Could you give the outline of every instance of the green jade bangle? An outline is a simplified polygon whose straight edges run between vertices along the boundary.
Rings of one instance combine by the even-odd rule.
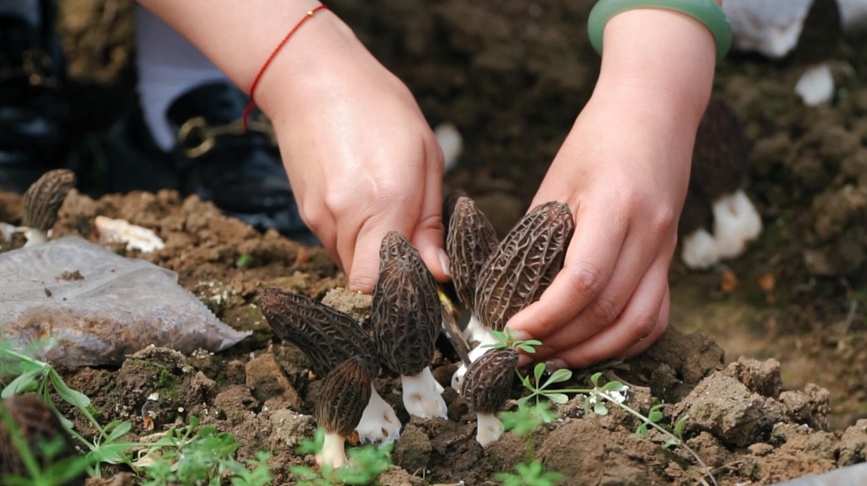
[[[705,25],[710,31],[715,39],[717,56],[717,62],[723,59],[731,46],[731,27],[723,10],[712,0],[600,0],[593,8],[588,19],[588,34],[592,45],[597,52],[602,53],[603,35],[604,27],[611,18],[620,13],[629,10],[645,8],[665,9],[679,12],[692,17]]]

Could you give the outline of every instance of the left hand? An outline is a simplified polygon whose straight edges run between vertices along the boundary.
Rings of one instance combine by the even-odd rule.
[[[580,115],[552,164],[532,204],[555,200],[567,203],[575,216],[575,232],[567,251],[563,268],[541,298],[513,317],[507,325],[542,341],[535,354],[521,360],[550,360],[553,367],[580,367],[614,357],[627,357],[643,351],[663,333],[668,324],[669,310],[668,268],[676,246],[678,220],[687,189],[695,127],[670,111],[670,104],[652,102],[653,94],[629,86],[607,91],[598,89]]]

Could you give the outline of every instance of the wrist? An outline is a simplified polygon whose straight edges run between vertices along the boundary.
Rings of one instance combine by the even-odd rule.
[[[697,125],[706,107],[710,94],[714,72],[716,49],[714,38],[706,27],[695,19],[681,13],[669,10],[648,8],[626,11],[615,16],[607,23],[604,33],[605,48],[599,78],[593,95],[614,92],[653,104],[683,121]]]

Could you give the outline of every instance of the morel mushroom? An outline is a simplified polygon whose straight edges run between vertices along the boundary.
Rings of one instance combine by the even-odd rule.
[[[76,453],[59,420],[50,407],[34,395],[16,395],[3,400],[1,413],[8,414],[17,428],[17,430],[34,455],[39,466],[45,467],[61,459],[74,456]],[[0,420],[0,480],[10,474],[27,478],[28,473],[19,451],[11,439],[9,430],[4,420]],[[78,477],[71,478],[63,484],[67,486],[84,485],[85,476],[82,472]],[[57,446],[54,454],[49,457],[44,452],[49,445]]]
[[[317,465],[338,468],[344,466],[348,461],[345,451],[345,441],[357,427],[362,419],[365,406],[370,401],[372,390],[371,383],[374,377],[374,367],[359,356],[348,359],[332,370],[326,377],[321,388],[321,393],[315,411],[316,422],[325,430],[323,449],[316,455]]]
[[[721,98],[712,98],[698,128],[692,162],[692,174],[679,228],[683,241],[681,257],[690,268],[708,268],[721,260],[736,257],[743,252],[748,242],[758,237],[762,228],[761,217],[743,190],[743,183],[748,171],[746,146],[734,111]],[[709,219],[713,219],[713,233],[706,229]]]
[[[56,222],[58,211],[69,191],[74,187],[76,180],[75,174],[67,169],[57,169],[46,173],[30,186],[23,197],[23,217],[22,221],[27,242],[24,246],[32,246],[46,242],[48,237],[47,233]]]
[[[342,363],[358,356],[371,366],[370,395],[356,430],[362,442],[390,442],[399,438],[401,425],[394,411],[376,391],[372,382],[380,363],[375,343],[352,317],[320,302],[301,295],[283,291],[275,288],[266,288],[260,297],[259,306],[271,327],[280,338],[295,345],[307,356],[313,370],[318,376],[326,376]]]
[[[569,206],[559,202],[548,202],[536,207],[522,218],[500,243],[493,254],[485,261],[476,280],[475,295],[475,313],[486,330],[502,331],[510,318],[539,298],[552,281],[561,268],[567,247],[574,230],[574,224]],[[469,355],[473,362],[490,349],[489,345],[496,342],[489,331],[481,342]],[[455,389],[460,388],[462,378],[466,372],[466,367],[461,366],[452,377],[452,384]]]
[[[477,277],[486,260],[496,249],[498,241],[495,230],[485,215],[476,206],[473,200],[465,196],[460,196],[455,202],[449,220],[446,244],[446,250],[449,257],[452,280],[460,302],[471,311],[471,316],[463,335],[466,340],[481,342],[487,333],[485,327],[480,323],[475,311],[475,297]]]
[[[461,393],[471,410],[475,411],[477,415],[477,442],[484,447],[497,440],[503,433],[503,425],[495,415],[507,400],[515,374],[514,370],[518,362],[518,353],[512,348],[503,348],[489,351],[471,364],[462,383]]]
[[[403,400],[406,410],[412,415],[424,418],[447,417],[447,407],[441,396],[443,389],[434,378],[429,367],[433,357],[435,345],[442,323],[442,309],[434,279],[421,259],[418,252],[406,238],[398,232],[392,230],[383,238],[380,249],[380,266],[378,279],[373,292],[372,319],[375,330],[375,337],[382,361],[392,370],[401,375]]]

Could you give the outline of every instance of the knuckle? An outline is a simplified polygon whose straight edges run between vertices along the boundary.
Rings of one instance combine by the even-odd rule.
[[[656,211],[651,218],[652,229],[658,234],[663,234],[670,233],[675,227],[677,223],[677,217],[674,210],[670,208],[664,208]]]
[[[605,278],[602,271],[597,265],[589,263],[582,263],[566,267],[561,271],[566,273],[575,293],[579,296],[586,298],[591,298],[600,294],[605,282]]]
[[[631,324],[631,330],[633,341],[637,342],[638,341],[648,337],[653,333],[658,323],[657,316],[655,315],[644,315],[635,319]]]
[[[603,298],[597,298],[587,310],[589,319],[592,326],[598,330],[606,327],[617,319],[620,309],[616,304],[610,300]]]

